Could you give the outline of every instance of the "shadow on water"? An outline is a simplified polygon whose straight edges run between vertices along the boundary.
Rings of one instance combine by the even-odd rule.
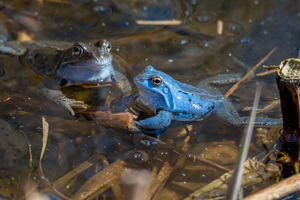
[[[233,127],[214,118],[210,118],[197,122],[174,122],[158,143],[154,141],[150,145],[140,136],[131,135],[124,130],[120,131],[80,116],[72,117],[68,111],[37,94],[34,89],[42,80],[18,64],[18,60],[13,57],[1,56],[0,117],[0,199],[18,199],[24,196],[24,188],[30,181],[38,185],[38,189],[45,192],[43,181],[36,171],[42,145],[42,126],[41,117],[45,116],[50,126],[48,143],[42,163],[45,176],[66,195],[78,199],[85,199],[84,195],[76,194],[81,187],[92,187],[96,183],[86,184],[96,173],[102,186],[97,185],[99,191],[89,195],[100,194],[100,199],[134,199],[134,190],[143,191],[156,199],[182,199],[195,190],[217,178],[225,172],[218,168],[193,160],[189,154],[183,155],[182,151],[204,158],[231,169],[238,154],[238,144],[244,127]],[[299,2],[294,0],[281,1],[271,0],[265,1],[253,0],[234,1],[184,0],[141,1],[112,0],[98,1],[81,0],[57,1],[53,0],[21,1],[13,0],[0,4],[0,18],[7,28],[10,39],[19,41],[24,34],[33,40],[48,40],[57,42],[94,41],[104,38],[111,42],[114,59],[114,67],[122,71],[134,87],[133,78],[149,64],[165,72],[180,81],[195,85],[202,79],[220,74],[233,73],[245,73],[273,48],[277,47],[276,52],[267,60],[265,64],[277,64],[288,57],[296,57],[299,50],[300,38],[299,17]],[[264,82],[269,85],[263,89],[260,108],[279,98],[273,74],[262,78],[255,78],[243,84],[229,99],[244,117],[250,114],[242,108],[251,107],[257,82]],[[255,136],[249,155],[254,156],[265,150]],[[89,98],[91,104],[98,105],[90,90],[79,91],[77,97]],[[265,115],[280,118],[280,109],[277,107]],[[260,182],[261,188],[276,181],[269,178]],[[72,170],[84,164],[86,168],[82,173],[77,174]],[[260,185],[256,188],[247,187],[246,195],[259,190]],[[257,135],[268,132],[267,128],[255,129]],[[218,86],[222,93],[226,92],[230,85]],[[75,178],[63,177],[70,172],[74,172]],[[163,21],[163,25],[155,25],[152,21]],[[59,185],[62,176],[67,185]],[[121,176],[121,170],[129,170]],[[216,191],[221,196],[225,193]],[[138,89],[133,88],[133,94]],[[100,173],[105,170],[106,175]]]

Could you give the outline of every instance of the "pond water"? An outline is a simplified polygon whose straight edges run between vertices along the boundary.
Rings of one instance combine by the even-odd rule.
[[[101,199],[134,199],[134,193],[150,193],[154,199],[182,199],[222,175],[224,171],[196,161],[183,154],[182,150],[214,162],[232,170],[238,151],[240,139],[245,126],[234,127],[212,117],[199,122],[174,122],[168,130],[160,138],[161,143],[157,143],[147,146],[143,136],[135,136],[126,131],[104,125],[96,120],[88,120],[83,117],[72,117],[66,109],[49,101],[35,92],[36,87],[42,81],[10,57],[1,57],[1,67],[0,126],[0,157],[2,161],[0,165],[0,199],[19,199],[35,187],[42,192],[49,191],[37,170],[42,146],[43,129],[42,120],[43,115],[49,124],[49,136],[42,164],[44,174],[55,187],[62,183],[58,181],[62,177],[68,182],[58,189],[66,195],[75,199],[85,199],[90,196],[80,190],[83,185],[90,189]],[[21,40],[25,38],[38,41],[90,42],[105,39],[111,42],[114,67],[123,71],[134,89],[132,93],[137,92],[132,79],[147,66],[151,65],[180,81],[194,85],[203,79],[221,74],[238,73],[245,74],[271,50],[277,48],[275,52],[263,63],[267,65],[277,65],[286,58],[297,57],[300,43],[300,2],[295,0],[245,0],[241,1],[223,0],[135,0],[131,1],[123,0],[39,0],[33,1],[21,0],[1,1],[1,20],[6,27],[11,40]],[[241,116],[248,116],[250,112],[242,110],[252,105],[258,81],[264,83],[259,108],[268,105],[279,98],[275,80],[275,74],[262,77],[255,77],[240,86],[229,98]],[[69,179],[63,176],[85,163],[96,163],[81,173]],[[250,158],[263,151],[263,147],[254,136],[250,151]],[[252,193],[276,181],[271,179],[266,179],[256,187],[247,187],[246,195]],[[279,106],[260,116],[281,118]],[[75,91],[74,97],[88,96],[92,89]],[[217,86],[224,95],[232,85]],[[268,128],[254,129],[255,134],[268,131]],[[94,178],[98,180],[87,186],[85,184]],[[89,100],[93,105],[97,105],[97,100]],[[261,66],[256,72],[264,72]],[[99,173],[106,168],[105,175]],[[99,188],[95,192],[93,186]]]

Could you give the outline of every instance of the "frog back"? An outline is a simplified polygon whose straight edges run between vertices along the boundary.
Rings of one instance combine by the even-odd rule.
[[[210,93],[209,91],[185,84],[177,81],[178,86],[177,90],[172,92],[173,98],[174,107],[172,111],[173,113],[173,117],[175,120],[188,121],[197,119],[201,120],[205,116],[209,115],[216,110],[220,103],[221,104],[224,99],[223,95]]]
[[[55,77],[55,74],[56,68],[59,62],[60,57],[60,53],[58,49],[51,47],[43,48],[39,45],[35,44],[31,44],[27,50],[24,54],[19,56],[19,59],[22,65],[37,74],[37,75],[46,79],[48,79],[52,77]]]
[[[48,79],[51,77],[55,76],[55,71],[60,58],[60,53],[67,48],[70,48],[72,45],[72,43],[66,42],[44,41],[8,41],[0,44],[0,54],[3,55],[13,56],[19,59],[20,64],[35,74],[40,78],[44,79]]]

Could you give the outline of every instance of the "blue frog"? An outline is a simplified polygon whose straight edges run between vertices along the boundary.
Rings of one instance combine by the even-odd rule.
[[[210,85],[209,84],[215,80],[222,79],[222,76],[215,77],[206,79],[200,82],[197,87],[179,82],[174,79],[170,76],[160,71],[156,70],[151,66],[147,66],[142,73],[135,77],[134,81],[139,90],[139,94],[136,100],[151,109],[155,114],[155,116],[135,122],[139,128],[149,130],[166,130],[171,123],[172,120],[185,121],[198,121],[208,116],[213,115],[230,124],[235,125],[248,124],[248,117],[240,117],[238,113],[233,106],[224,96],[220,91]],[[257,126],[270,126],[282,124],[282,120],[266,118],[257,117],[255,124]],[[156,135],[161,135],[160,131],[153,133]]]

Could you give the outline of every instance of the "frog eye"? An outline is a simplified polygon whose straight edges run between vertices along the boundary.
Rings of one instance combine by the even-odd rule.
[[[107,52],[110,52],[111,48],[111,44],[108,42],[107,41],[106,47],[105,47]]]
[[[157,87],[161,85],[163,83],[163,79],[160,77],[153,77],[152,79],[151,77],[151,82],[153,86]]]
[[[81,46],[77,45],[75,45],[74,47],[73,45],[72,54],[72,55],[77,57],[83,54],[84,50]]]

